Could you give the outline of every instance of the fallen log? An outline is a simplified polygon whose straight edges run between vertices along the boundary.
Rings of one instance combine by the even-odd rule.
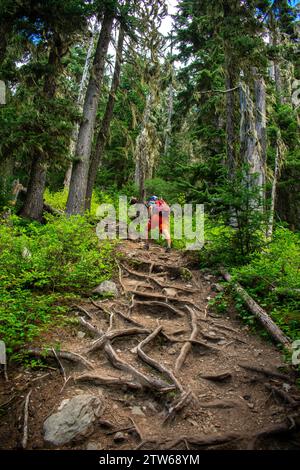
[[[232,285],[237,294],[241,297],[250,310],[269,333],[276,342],[282,344],[288,351],[292,352],[292,346],[290,340],[274,322],[267,313],[246,291],[238,282],[234,282]],[[227,282],[231,282],[232,278],[230,274],[221,270],[222,274],[224,278]]]

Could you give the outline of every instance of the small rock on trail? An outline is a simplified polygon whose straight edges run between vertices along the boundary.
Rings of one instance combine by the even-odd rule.
[[[94,422],[102,413],[104,409],[104,403],[101,395],[97,396],[85,394],[73,397],[69,400],[64,400],[64,403],[60,410],[48,417],[44,423],[44,439],[46,442],[56,446],[63,445],[69,442],[75,438],[88,433]]]
[[[92,292],[93,294],[104,295],[108,295],[117,296],[118,294],[118,289],[116,283],[115,283],[112,281],[104,281],[96,287]]]

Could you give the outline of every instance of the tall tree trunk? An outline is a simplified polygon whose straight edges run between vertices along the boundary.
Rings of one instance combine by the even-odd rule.
[[[151,91],[147,98],[146,106],[144,112],[141,131],[137,139],[136,145],[135,156],[136,163],[135,166],[135,182],[139,189],[139,196],[141,201],[144,200],[145,194],[145,180],[153,177],[153,170],[154,160],[151,155],[152,151],[152,144],[153,144],[150,133],[149,124],[152,109],[153,99]]]
[[[267,129],[266,106],[266,86],[263,77],[257,76],[254,83],[255,102],[256,110],[255,116],[256,126],[256,130],[258,141],[260,145],[260,154],[261,166],[263,170],[262,175],[262,181],[263,187],[265,184],[265,172],[267,157]]]
[[[21,216],[27,218],[34,220],[41,221],[43,212],[43,196],[46,184],[47,166],[44,156],[42,154],[33,159],[30,174],[29,183],[27,189],[25,201],[20,213]]]
[[[273,234],[274,219],[275,211],[275,207],[276,197],[278,178],[279,178],[280,166],[279,161],[280,163],[280,153],[278,144],[277,142],[276,149],[275,164],[273,180],[272,185],[271,197],[271,201],[269,217],[268,226],[266,235],[267,239],[271,239]]]
[[[92,154],[89,169],[85,205],[85,210],[90,210],[92,194],[98,170],[103,154],[109,133],[110,125],[112,119],[116,96],[120,81],[120,76],[122,61],[122,57],[125,34],[122,24],[120,27],[116,55],[114,71],[109,95],[104,116],[102,122],[97,138],[95,150]]]
[[[281,67],[279,53],[277,53],[277,58],[273,61],[272,66],[273,77],[275,81],[275,86],[281,105],[284,101],[283,85],[282,80]],[[270,26],[271,32],[270,37],[272,46],[277,47],[280,45],[280,32],[277,23],[276,19],[272,11],[270,14]]]
[[[94,48],[94,42],[95,36],[97,29],[97,25],[92,31],[90,40],[87,52],[85,63],[82,76],[77,100],[77,104],[81,114],[83,110],[84,99],[87,81],[88,79],[91,60]],[[76,145],[78,137],[79,131],[79,123],[76,123],[72,132],[70,144],[70,156],[73,160],[76,149]],[[64,182],[64,188],[68,189],[70,185],[71,176],[72,172],[72,160],[66,172]]]
[[[43,207],[43,196],[45,188],[48,162],[47,164],[47,154],[43,148],[38,155],[34,156],[32,163],[25,201],[20,213],[21,216],[39,221],[42,219]],[[45,78],[43,90],[44,98],[47,100],[52,100],[55,96],[57,81],[57,77],[61,67],[61,59],[68,49],[68,45],[63,44],[59,36],[54,39],[49,55],[48,63],[49,67],[49,71]]]
[[[238,76],[235,64],[232,57],[232,47],[230,33],[227,31],[227,36],[224,40],[224,51],[225,59],[224,63],[225,75],[225,87],[227,91],[226,96],[226,144],[227,166],[230,179],[234,176],[237,163],[236,147],[237,135],[237,131],[235,114],[236,104],[235,89],[237,84]],[[223,12],[225,25],[229,28],[228,23],[234,14],[236,14],[235,9],[237,11],[239,2],[231,0],[227,0],[223,2]]]
[[[107,11],[104,16],[97,46],[94,60],[89,82],[86,93],[83,111],[83,117],[79,132],[72,172],[66,210],[67,214],[80,214],[84,213],[85,207],[85,199],[86,193],[90,158],[97,111],[100,95],[100,91],[103,79],[106,58],[111,36],[114,16],[112,11]]]
[[[241,84],[240,89],[240,107],[241,115],[240,132],[241,154],[243,162],[249,165],[249,179],[250,187],[255,187],[259,190],[261,199],[263,199],[263,192],[265,177],[264,163],[262,157],[262,153],[257,130],[254,107],[254,104],[251,98],[249,88],[246,84]],[[253,201],[254,207],[257,207],[257,202]]]
[[[235,91],[228,91],[226,94],[226,131],[227,165],[228,169],[230,178],[234,176],[237,161],[236,156],[235,145],[236,141],[235,128]],[[230,66],[228,61],[226,68],[226,76],[225,85],[227,90],[233,90],[235,84],[232,72],[230,70]]]
[[[164,149],[164,153],[166,156],[168,152],[170,147],[171,142],[172,128],[172,119],[174,111],[174,86],[173,84],[174,68],[172,64],[171,78],[171,82],[169,86],[168,95],[168,107],[167,111],[168,115],[166,132],[165,139]]]

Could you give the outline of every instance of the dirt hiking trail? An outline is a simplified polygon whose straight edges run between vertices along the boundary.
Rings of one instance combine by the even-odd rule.
[[[276,347],[251,332],[237,317],[233,309],[220,316],[209,311],[208,302],[215,295],[217,279],[196,269],[195,261],[187,254],[177,251],[166,253],[162,247],[151,243],[149,251],[145,251],[141,242],[125,241],[119,248],[119,274],[116,280],[119,292],[115,298],[100,300],[82,299],[80,306],[73,309],[81,324],[47,333],[46,343],[49,348],[46,363],[50,365],[44,370],[27,370],[16,366],[10,370],[8,383],[1,377],[1,397],[0,436],[1,448],[14,449],[21,447],[24,436],[24,408],[28,412],[26,449],[104,449],[299,449],[299,392],[295,384],[295,378]],[[88,431],[63,445],[51,446],[43,440],[43,422],[60,407],[61,402],[82,394],[95,395],[104,404],[101,413]],[[45,344],[43,339],[32,352],[38,358]],[[60,345],[60,350],[51,349],[56,344]]]

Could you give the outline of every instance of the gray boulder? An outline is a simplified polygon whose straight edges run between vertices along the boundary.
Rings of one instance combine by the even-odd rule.
[[[116,284],[112,281],[103,281],[102,283],[95,288],[92,292],[94,294],[103,295],[107,294],[114,295],[114,296],[118,295],[118,289]]]
[[[104,397],[87,394],[83,394],[68,400],[64,400],[57,412],[48,417],[44,423],[43,429],[44,433],[44,439],[46,442],[57,446],[66,444],[75,438],[81,435],[87,435],[90,430],[92,430],[94,421],[101,415],[104,409]]]

